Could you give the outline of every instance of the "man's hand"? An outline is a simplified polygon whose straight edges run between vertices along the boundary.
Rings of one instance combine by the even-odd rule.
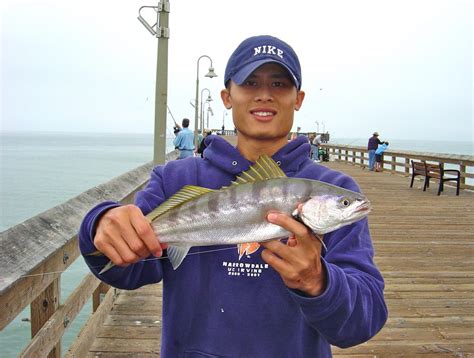
[[[281,213],[272,212],[267,215],[267,220],[272,223],[281,226],[295,235],[289,239],[287,244],[277,241],[272,241],[261,244],[266,248],[262,253],[263,260],[273,267],[281,276],[284,282],[287,287],[301,291],[310,296],[317,296],[324,292],[326,285],[326,274],[324,266],[321,262],[321,243],[308,228],[288,215]]]
[[[115,265],[124,266],[134,263],[151,255],[158,257],[162,256],[162,250],[166,248],[166,244],[160,244],[148,220],[137,206],[133,205],[127,205],[108,210],[99,220],[96,230],[96,234],[94,238],[94,244],[98,250],[108,257]]]

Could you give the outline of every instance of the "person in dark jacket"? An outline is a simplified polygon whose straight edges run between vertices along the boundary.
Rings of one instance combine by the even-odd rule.
[[[314,163],[309,157],[310,145],[306,137],[299,137],[291,141],[287,139],[293,124],[294,113],[301,108],[305,95],[301,88],[301,69],[297,55],[288,44],[273,36],[255,36],[244,40],[230,57],[226,69],[221,97],[226,108],[231,110],[237,133],[237,146],[233,146],[220,136],[208,136],[205,158],[193,157],[169,162],[154,168],[147,186],[137,194],[133,206],[110,201],[97,205],[84,218],[79,235],[80,250],[94,275],[115,287],[131,289],[163,281],[163,309],[161,351],[162,357],[331,357],[331,344],[341,347],[357,345],[373,337],[383,326],[388,316],[383,293],[384,281],[373,260],[374,255],[367,218],[324,235],[324,246],[307,227],[289,215],[277,212],[267,213],[266,220],[287,230],[290,234],[288,241],[275,240],[258,245],[251,245],[242,256],[235,246],[194,247],[176,271],[163,253],[167,246],[160,243],[145,215],[172,196],[185,185],[195,185],[213,189],[229,186],[236,176],[245,171],[263,154],[270,155],[288,177],[315,179],[355,191],[361,191],[354,180],[345,174]],[[109,260],[118,265],[104,273],[99,273]],[[88,255],[96,251],[102,252],[107,257]],[[242,227],[240,218],[235,218],[235,228]]]
[[[378,145],[384,143],[377,137],[379,137],[379,133],[378,132],[374,132],[372,136],[372,137],[369,138],[367,147],[369,156],[369,169],[370,171],[374,171],[375,161],[375,151],[377,150],[378,146]]]
[[[204,132],[204,137],[201,141],[198,149],[197,152],[198,153],[200,154],[203,159],[204,156],[204,151],[207,146],[205,141],[208,136],[212,135],[212,131],[209,129],[205,129]]]

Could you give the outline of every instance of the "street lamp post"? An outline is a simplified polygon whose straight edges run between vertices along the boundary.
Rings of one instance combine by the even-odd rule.
[[[198,144],[198,134],[199,106],[198,108],[199,102],[199,61],[204,57],[209,59],[210,63],[209,72],[204,76],[207,77],[212,78],[217,77],[217,74],[215,74],[214,69],[212,64],[212,60],[209,56],[205,55],[203,55],[198,58],[197,63],[196,89],[195,98],[195,127],[194,134],[195,148],[197,148]]]
[[[166,141],[166,126],[167,104],[168,63],[168,50],[169,28],[169,23],[168,19],[170,10],[170,5],[168,0],[160,0],[157,6],[143,6],[139,8],[139,14],[138,19],[147,30],[154,36],[158,38],[157,60],[156,69],[155,98],[154,138],[154,151],[153,160],[155,164],[160,164],[165,163]],[[144,8],[151,9],[157,12],[157,20],[155,24],[151,25],[142,17],[141,12]]]
[[[209,128],[209,114],[214,115],[209,101],[206,101],[203,106],[204,106],[202,109],[202,120],[201,125],[202,123],[202,128],[204,128],[204,118],[203,120],[204,114],[204,108],[206,104],[208,105],[207,112],[206,124],[206,128],[210,129]]]
[[[208,96],[205,103],[204,104],[213,101],[212,96],[211,98],[210,90],[206,88],[205,88],[201,90],[201,99],[200,103],[201,107],[200,124],[201,133],[203,134],[204,126],[204,115],[203,98],[203,92],[207,90]]]

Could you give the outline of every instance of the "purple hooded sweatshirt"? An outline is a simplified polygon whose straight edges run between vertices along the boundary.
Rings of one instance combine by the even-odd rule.
[[[322,259],[327,271],[327,288],[319,297],[309,297],[286,287],[278,273],[261,259],[261,248],[253,254],[240,258],[236,247],[227,246],[193,247],[189,253],[202,253],[188,255],[177,270],[173,270],[168,259],[142,261],[124,268],[116,267],[101,275],[97,274],[108,261],[106,257],[84,256],[93,274],[103,281],[117,288],[132,289],[163,280],[163,317],[161,357],[331,357],[331,346],[348,347],[367,341],[381,329],[388,316],[383,294],[384,281],[373,261],[373,250],[367,219],[358,222],[324,235],[327,252],[323,251]],[[195,185],[216,189],[229,185],[236,175],[248,169],[251,163],[219,135],[205,138],[207,146],[203,158],[194,157],[170,162],[153,170],[148,186],[136,195],[135,203],[145,215],[185,185]],[[358,185],[346,175],[314,163],[309,157],[310,145],[305,137],[298,137],[274,154],[273,158],[288,177],[311,178],[359,192]],[[79,243],[82,254],[86,255],[96,250],[93,243],[96,221],[105,210],[120,205],[113,202],[105,202],[92,209],[85,218],[80,228]]]

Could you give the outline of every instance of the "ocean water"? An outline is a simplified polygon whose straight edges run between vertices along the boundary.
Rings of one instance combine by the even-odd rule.
[[[1,133],[0,141],[0,232],[67,200],[98,184],[105,182],[125,172],[152,160],[153,152],[153,138],[151,134],[82,134],[60,133]],[[1,357],[16,357],[26,346],[30,340],[30,323],[21,319],[29,318],[29,309],[25,309],[7,328],[0,332]],[[406,140],[390,140],[390,149],[410,150],[414,151],[473,155],[473,142],[410,141]],[[88,270],[80,257],[62,276],[61,281],[62,291],[61,295],[63,302]],[[90,301],[65,333],[62,344],[64,353],[76,336],[92,310]],[[331,143],[363,146],[367,145],[367,138],[331,138]],[[172,138],[167,138],[167,152],[172,150]]]
[[[0,133],[0,232],[65,201],[96,185],[107,181],[123,173],[153,160],[153,136],[148,134],[82,134],[60,133]],[[30,341],[30,323],[24,320],[30,316],[28,307],[0,333],[1,357],[17,357]],[[61,277],[61,297],[63,302],[74,289],[88,270],[82,259],[78,258]],[[62,345],[64,353],[77,335],[92,311],[92,305],[89,301],[64,334]],[[167,152],[172,150],[172,138],[167,138]]]

